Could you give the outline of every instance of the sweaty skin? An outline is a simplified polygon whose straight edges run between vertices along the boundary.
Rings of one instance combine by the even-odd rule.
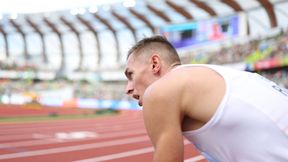
[[[166,65],[159,55],[155,54],[149,57],[147,62],[140,61],[140,59],[132,55],[128,59],[125,73],[128,79],[128,83],[126,89],[126,93],[129,94],[139,101],[139,105],[143,105],[143,110],[145,125],[149,136],[155,149],[153,162],[178,162],[183,161],[183,140],[182,131],[194,130],[199,128],[209,121],[209,119],[213,116],[223,97],[225,92],[225,81],[219,74],[209,68],[201,67],[181,67]]]

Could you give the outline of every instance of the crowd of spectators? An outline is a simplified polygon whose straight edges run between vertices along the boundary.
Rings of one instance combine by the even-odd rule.
[[[288,88],[288,70],[286,69],[281,69],[283,70],[279,70],[275,72],[260,72],[261,75],[273,81],[278,83],[281,86],[286,88],[287,90]]]
[[[280,57],[283,58],[288,55],[288,30],[286,31],[282,31],[278,34],[260,39],[251,38],[246,41],[238,42],[232,40],[225,44],[219,45],[221,47],[214,50],[211,50],[205,46],[196,50],[189,50],[185,52],[182,56],[182,61],[185,63],[196,63],[219,64],[228,64],[238,62],[249,61],[253,57],[259,60],[264,59]]]
[[[5,61],[1,61],[0,59],[0,69],[2,70],[6,70],[21,71],[37,71],[37,67],[31,64],[19,65],[19,64],[15,62]]]
[[[124,83],[120,81],[118,83],[114,82],[115,83],[102,83],[100,82],[96,84],[94,84],[87,82],[76,82],[73,84],[74,90],[74,96],[78,98],[95,98],[101,100],[120,100],[128,98],[124,95],[125,83]]]
[[[280,60],[281,63],[275,67],[271,67],[271,69],[278,68],[276,72],[264,72],[260,69],[255,69],[251,71],[260,73],[270,79],[278,83],[287,88],[288,88],[288,71],[283,69],[288,66],[288,30],[283,30],[275,35],[259,39],[252,39],[245,42],[235,43],[231,44],[231,40],[228,45],[223,45],[218,48],[211,50],[206,48],[202,48],[195,50],[187,51],[183,54],[181,58],[183,63],[195,63],[216,64],[221,65],[237,63],[243,63],[253,67],[253,63],[268,60]],[[269,71],[269,68],[264,70]],[[280,67],[283,66],[283,68]]]

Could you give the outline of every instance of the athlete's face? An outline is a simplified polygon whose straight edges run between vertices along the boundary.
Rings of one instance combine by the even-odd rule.
[[[140,57],[135,57],[133,54],[129,56],[125,70],[125,74],[128,80],[126,88],[126,94],[127,94],[138,100],[138,103],[141,107],[142,105],[142,98],[145,91],[148,86],[152,83],[153,73],[151,72],[150,65],[148,60],[143,60],[146,58]]]

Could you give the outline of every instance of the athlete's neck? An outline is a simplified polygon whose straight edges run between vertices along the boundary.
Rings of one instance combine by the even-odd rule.
[[[180,65],[182,64],[180,62],[176,62],[172,64],[171,64],[169,68],[168,67],[168,71],[169,71],[175,68]]]

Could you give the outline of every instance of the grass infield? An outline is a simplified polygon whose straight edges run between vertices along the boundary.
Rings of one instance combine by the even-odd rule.
[[[119,113],[119,111],[117,110],[108,109],[104,109],[102,110],[95,110],[94,113],[90,112],[91,113],[72,114],[59,114],[52,112],[46,115],[31,115],[19,116],[5,117],[1,117],[0,115],[0,123],[14,122],[18,123],[25,122],[30,122],[49,121],[61,120],[74,119],[89,119],[98,117],[115,115]]]

